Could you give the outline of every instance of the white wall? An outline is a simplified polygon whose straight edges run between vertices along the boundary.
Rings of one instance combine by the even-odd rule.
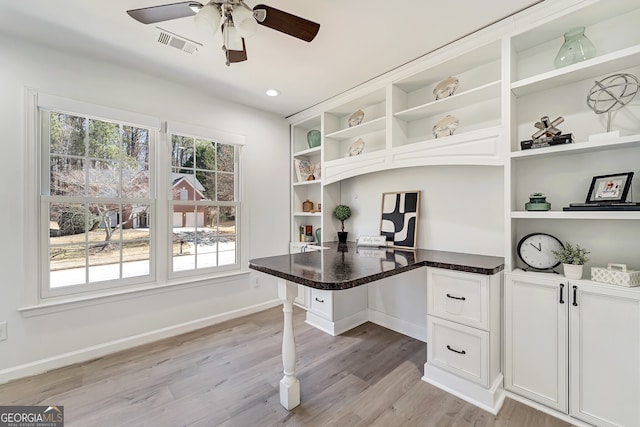
[[[0,382],[83,359],[214,322],[225,316],[236,316],[248,310],[256,310],[272,304],[277,298],[275,281],[265,275],[255,288],[248,274],[225,280],[212,280],[150,292],[143,292],[100,301],[85,307],[72,306],[33,317],[24,316],[17,309],[31,304],[28,290],[36,285],[25,281],[25,253],[35,253],[37,248],[25,248],[23,240],[24,232],[36,225],[24,222],[24,92],[26,87],[69,98],[156,116],[163,120],[172,120],[245,135],[244,162],[244,204],[249,226],[244,235],[248,243],[246,259],[288,252],[289,148],[288,124],[282,117],[204,95],[196,89],[165,81],[152,76],[0,35],[0,119],[2,158],[0,173],[2,208],[0,214],[3,242],[0,246],[0,321],[8,321],[8,340],[0,342]]]
[[[504,256],[503,167],[477,166],[427,166],[386,171],[360,176],[341,182],[341,202],[352,207],[352,216],[345,224],[345,231],[349,232],[349,240],[355,240],[358,235],[379,235],[382,193],[420,190],[420,210],[418,226],[418,248],[497,256]]]

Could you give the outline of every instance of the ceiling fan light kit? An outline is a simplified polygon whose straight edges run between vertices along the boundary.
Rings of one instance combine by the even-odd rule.
[[[214,3],[210,3],[205,6],[200,8],[200,9],[194,17],[194,21],[196,26],[198,30],[202,32],[212,36],[216,33],[217,29],[220,25],[221,19],[221,14],[219,9]]]
[[[309,42],[313,40],[319,31],[320,25],[316,23],[263,4],[257,5],[252,9],[241,0],[212,0],[205,5],[191,1],[161,5],[126,11],[132,18],[144,24],[154,23],[193,16],[195,24],[200,30],[210,35],[215,35],[221,26],[223,35],[223,49],[225,53],[227,65],[247,60],[245,40],[256,33],[259,24],[299,39]]]

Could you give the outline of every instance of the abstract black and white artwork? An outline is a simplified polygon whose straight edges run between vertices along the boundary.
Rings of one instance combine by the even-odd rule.
[[[391,247],[416,249],[420,191],[412,191],[410,192],[403,192],[383,193],[382,198],[382,208],[380,228],[380,234],[386,237],[387,242],[392,242]]]

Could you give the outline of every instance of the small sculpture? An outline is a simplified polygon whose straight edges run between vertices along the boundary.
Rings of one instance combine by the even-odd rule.
[[[548,116],[542,116],[539,122],[536,122],[534,126],[539,129],[539,130],[532,135],[532,139],[538,139],[544,137],[550,137],[561,134],[561,130],[556,127],[563,122],[564,122],[564,118],[560,116],[550,123]]]
[[[640,84],[638,78],[631,74],[621,73],[623,74],[614,74],[606,77],[599,81],[595,81],[595,85],[590,90],[587,96],[587,105],[597,114],[607,113],[607,132],[610,132],[611,118],[611,112],[622,108],[630,102],[638,92]]]
[[[446,96],[452,96],[458,87],[459,82],[458,78],[454,77],[449,77],[437,84],[433,91],[433,94],[436,100],[438,100]]]
[[[441,119],[436,122],[432,129],[433,135],[437,138],[447,136],[451,136],[459,126],[459,122],[458,119],[450,115],[448,115]]]
[[[355,112],[349,117],[348,122],[349,127],[351,127],[359,125],[362,123],[364,116],[364,112],[361,110],[359,110]]]

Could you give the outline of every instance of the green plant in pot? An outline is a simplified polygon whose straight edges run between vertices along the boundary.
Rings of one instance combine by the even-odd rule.
[[[553,250],[552,252],[563,266],[565,277],[569,279],[581,279],[583,272],[583,267],[589,259],[587,256],[590,252],[576,244],[576,245],[566,242],[561,250]]]
[[[339,205],[334,208],[333,214],[335,218],[341,222],[341,231],[338,232],[338,242],[341,244],[345,244],[347,241],[348,232],[344,232],[344,221],[350,218],[352,213],[350,207],[346,205]]]

